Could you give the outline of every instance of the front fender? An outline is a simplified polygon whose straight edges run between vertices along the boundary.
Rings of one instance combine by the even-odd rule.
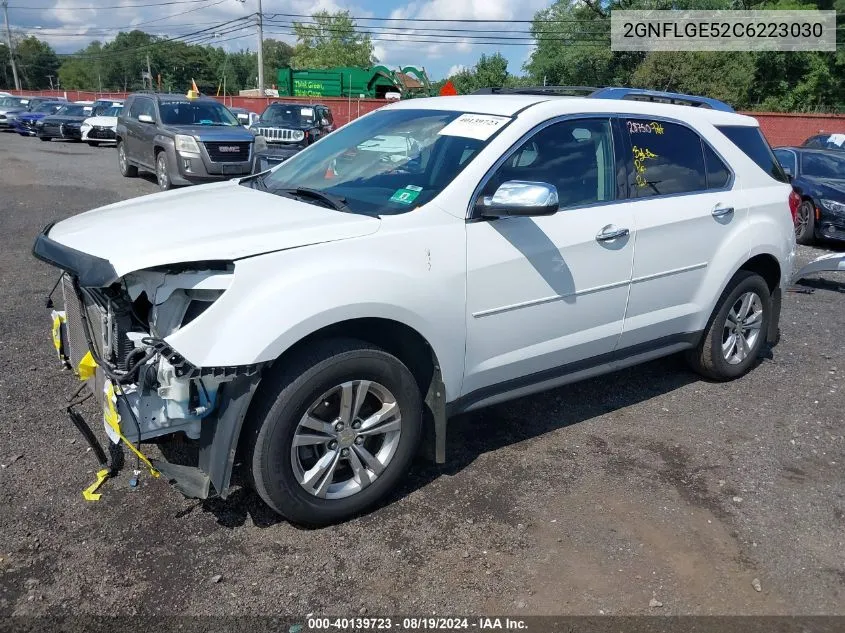
[[[169,337],[166,341],[195,366],[202,367],[247,365],[274,360],[300,340],[327,326],[358,318],[382,318],[399,322],[415,330],[431,345],[440,363],[448,400],[458,396],[463,375],[465,340],[465,243],[462,224],[426,230],[426,241],[402,239],[389,230],[366,237],[291,249],[237,261],[232,286],[198,318]]]

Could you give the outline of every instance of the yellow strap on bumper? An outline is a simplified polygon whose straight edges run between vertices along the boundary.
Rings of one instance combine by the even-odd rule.
[[[95,376],[97,364],[89,350],[84,357],[80,361],[77,368],[77,373],[81,381],[86,381]]]
[[[102,494],[96,492],[109,476],[111,471],[107,469],[103,469],[97,472],[95,482],[81,492],[86,501],[91,501],[91,502],[100,500]]]
[[[110,380],[106,380],[104,389],[105,393],[104,404],[104,419],[106,423],[124,443],[148,468],[151,474],[154,478],[158,478],[161,474],[154,467],[148,458],[136,448],[137,447],[122,434],[120,423],[121,417],[117,410],[117,398],[114,386]]]

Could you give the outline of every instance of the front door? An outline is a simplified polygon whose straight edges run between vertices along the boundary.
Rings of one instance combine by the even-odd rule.
[[[621,335],[632,270],[635,234],[630,207],[625,201],[626,185],[618,167],[622,157],[613,132],[615,125],[607,118],[564,119],[541,129],[514,151],[484,186],[480,196],[492,195],[502,183],[515,180],[541,182],[556,186],[561,209],[552,216],[470,221],[467,225],[467,341],[464,395],[481,390],[514,391],[529,383],[553,379],[566,370],[564,366],[614,351]]]

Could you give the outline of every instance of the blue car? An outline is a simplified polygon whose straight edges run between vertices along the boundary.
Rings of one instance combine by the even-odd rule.
[[[781,147],[774,150],[775,155],[790,179],[794,190],[800,195],[802,201],[795,217],[796,241],[801,244],[811,244],[817,239],[824,238],[843,241],[845,237],[845,153],[838,151],[810,149],[803,147]]]
[[[26,112],[18,113],[15,118],[11,123],[13,129],[21,135],[26,136],[36,136],[37,131],[36,124],[43,118],[56,112],[62,107],[68,104],[64,101],[46,101],[36,105],[33,109]]]

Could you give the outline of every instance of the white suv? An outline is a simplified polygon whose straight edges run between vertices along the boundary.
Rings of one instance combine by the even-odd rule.
[[[36,240],[33,254],[63,270],[64,310],[54,311],[54,343],[61,359],[88,383],[102,401],[107,434],[140,454],[140,442],[181,431],[199,445],[197,464],[150,463],[190,497],[227,496],[233,467],[239,461],[258,494],[276,511],[298,523],[325,524],[352,516],[383,498],[401,480],[419,447],[430,446],[438,463],[445,460],[446,422],[450,416],[685,350],[694,370],[713,380],[738,378],[753,366],[763,345],[776,342],[781,295],[790,278],[794,247],[795,196],[755,121],[714,100],[608,88],[582,97],[561,97],[540,89],[525,94],[493,94],[409,100],[389,105],[339,129],[272,170],[259,175],[121,202],[49,225]],[[71,417],[107,461],[80,415]],[[407,137],[401,153],[383,138]]]

